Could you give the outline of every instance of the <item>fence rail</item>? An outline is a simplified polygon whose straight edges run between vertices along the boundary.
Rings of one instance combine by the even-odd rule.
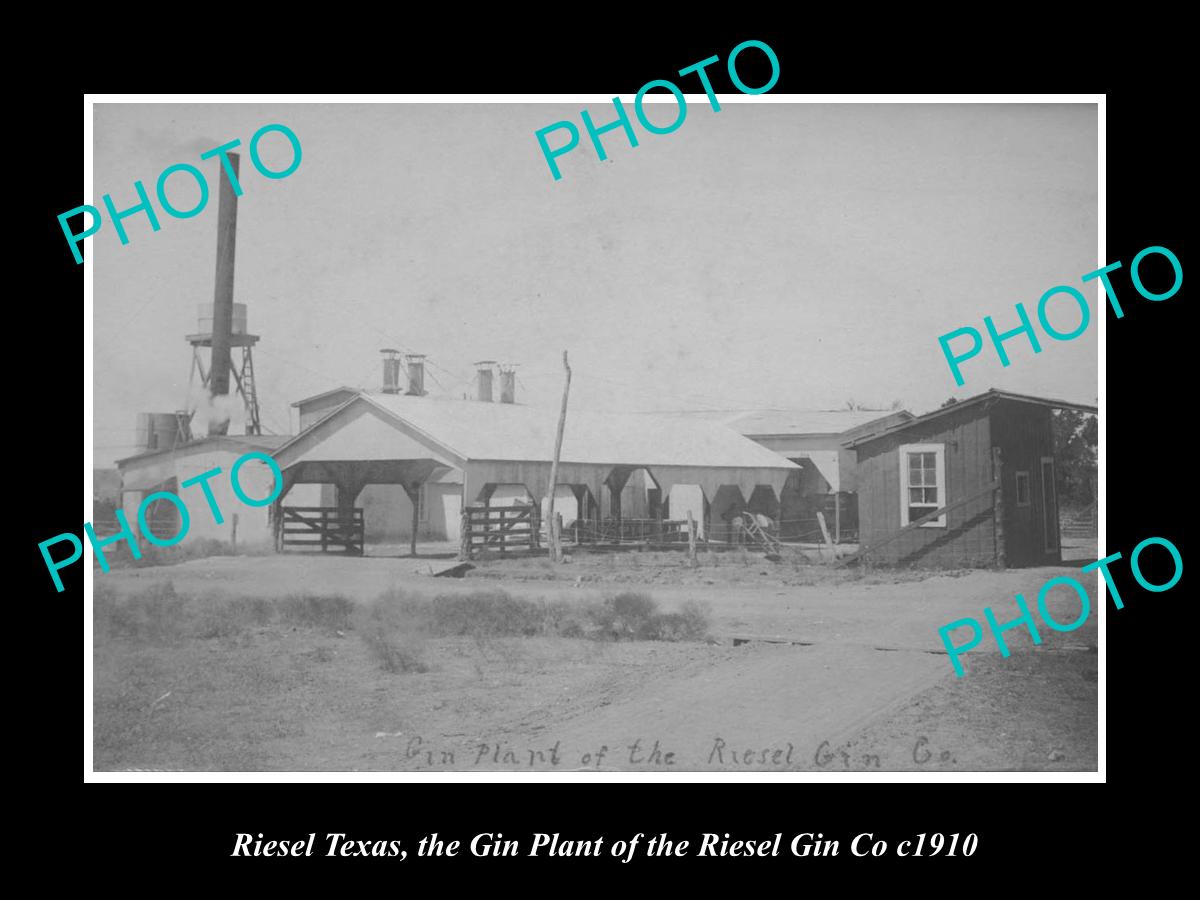
[[[280,508],[281,515],[275,520],[276,546],[281,551],[289,547],[328,552],[332,549],[338,549],[349,555],[362,556],[365,530],[362,507],[344,511],[336,507],[285,507]]]
[[[537,506],[467,507],[463,514],[463,550],[469,555],[479,550],[497,549],[502,553],[520,547],[536,550],[540,544],[540,514]]]
[[[687,520],[673,520],[649,518],[610,518],[598,522],[578,520],[572,525],[563,529],[564,537],[578,544],[610,544],[633,543],[645,544],[668,543],[687,543]]]
[[[1095,538],[1098,534],[1098,523],[1095,509],[1086,511],[1062,514],[1060,524],[1061,537],[1074,539],[1087,538]]]

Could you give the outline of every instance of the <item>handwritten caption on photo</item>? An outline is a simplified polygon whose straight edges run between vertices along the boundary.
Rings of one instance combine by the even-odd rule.
[[[935,746],[928,736],[919,735],[898,754],[870,753],[855,748],[852,741],[836,744],[824,739],[813,750],[799,747],[792,741],[783,741],[767,746],[748,746],[718,735],[691,754],[666,740],[637,738],[630,741],[580,748],[564,747],[561,740],[532,746],[492,740],[460,745],[429,742],[422,735],[378,732],[376,738],[404,738],[397,763],[407,768],[456,770],[481,769],[496,771],[538,770],[595,771],[618,769],[666,771],[693,771],[702,768],[738,771],[797,770],[811,766],[823,770],[854,771],[957,765],[958,760],[950,750]]]

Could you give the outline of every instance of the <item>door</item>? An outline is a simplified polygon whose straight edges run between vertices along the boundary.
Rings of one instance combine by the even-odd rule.
[[[1048,554],[1059,550],[1059,526],[1054,462],[1053,457],[1041,457],[1041,468],[1042,508],[1044,543],[1044,549]]]

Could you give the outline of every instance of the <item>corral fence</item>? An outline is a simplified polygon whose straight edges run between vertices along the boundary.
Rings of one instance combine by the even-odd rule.
[[[1060,520],[1060,531],[1062,539],[1095,539],[1098,534],[1098,525],[1096,509],[1092,508],[1081,510],[1063,510]]]
[[[597,544],[608,545],[631,544],[687,544],[688,538],[686,520],[671,520],[660,518],[607,518],[599,521],[578,520],[564,527],[562,533],[565,540],[573,540],[576,545]]]
[[[462,517],[462,551],[469,556],[481,550],[497,550],[502,554],[518,548],[533,550],[540,547],[541,515],[536,505],[514,505],[490,507],[466,507]]]
[[[276,550],[282,552],[290,548],[323,552],[340,551],[348,555],[362,556],[365,530],[362,507],[345,510],[334,507],[285,507],[279,507],[280,513],[274,520]]]

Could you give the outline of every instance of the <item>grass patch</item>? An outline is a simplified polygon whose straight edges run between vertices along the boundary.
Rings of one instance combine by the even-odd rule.
[[[330,631],[346,630],[350,628],[356,604],[347,597],[340,595],[330,596],[306,594],[302,595],[290,595],[272,601],[282,624],[303,627],[315,628]]]
[[[389,593],[360,610],[355,618],[355,627],[364,643],[369,654],[382,670],[393,674],[414,672],[422,673],[430,670],[424,658],[423,647],[425,636],[418,620],[413,619],[411,606],[404,597]]]
[[[356,604],[344,596],[290,595],[282,598],[240,597],[230,598],[217,594],[198,596],[177,593],[172,582],[157,583],[122,600],[108,585],[97,584],[94,593],[94,625],[97,639],[124,638],[153,644],[168,643],[187,638],[214,639],[235,637],[249,628],[275,625],[335,632],[349,630]]]
[[[171,642],[186,635],[189,597],[177,594],[171,582],[154,585],[122,601],[118,600],[116,593],[106,586],[97,585],[94,594],[94,626],[97,634],[105,637],[128,638],[153,643]]]
[[[294,594],[282,598],[198,596],[177,593],[171,582],[163,582],[123,599],[107,586],[98,584],[93,598],[97,640],[123,639],[152,644],[170,644],[189,639],[229,641],[252,629],[275,627],[312,630],[340,635],[353,630],[360,636],[371,658],[387,673],[428,672],[423,646],[429,638],[468,636],[480,641],[510,637],[556,637],[605,641],[698,641],[706,638],[711,621],[708,607],[691,600],[677,610],[664,612],[649,594],[625,591],[595,603],[563,598],[549,600],[517,598],[500,589],[422,597],[395,590],[364,606],[340,595]]]
[[[186,538],[181,542],[168,548],[139,541],[140,558],[134,559],[125,541],[105,549],[105,557],[112,569],[143,568],[172,565],[196,559],[225,556],[266,556],[274,553],[274,548],[269,542],[259,541],[235,545],[231,542],[210,538]]]
[[[711,621],[708,606],[690,600],[673,612],[660,612],[654,599],[644,593],[624,592],[597,603],[563,599],[518,599],[501,590],[486,590],[460,594],[440,594],[430,599],[399,592],[386,593],[363,611],[354,624],[373,657],[386,672],[425,672],[421,651],[423,641],[432,637],[470,636],[481,642],[504,637],[556,637],[610,641],[619,640],[700,641],[707,636]]]

